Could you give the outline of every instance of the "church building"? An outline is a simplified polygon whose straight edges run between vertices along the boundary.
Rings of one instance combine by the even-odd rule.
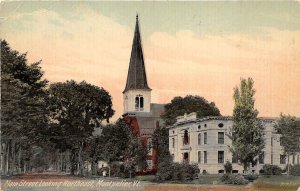
[[[137,15],[136,17],[136,22],[134,36],[133,40],[130,60],[127,79],[125,88],[123,92],[123,105],[124,109],[123,113],[123,117],[125,121],[130,127],[133,133],[142,140],[143,144],[148,150],[147,161],[147,169],[142,173],[151,173],[155,172],[157,168],[156,151],[152,147],[152,137],[154,130],[162,125],[162,121],[160,117],[164,110],[164,105],[151,103],[151,89],[148,84],[147,79],[145,63],[143,53],[142,43],[141,38],[139,26],[139,20]]]

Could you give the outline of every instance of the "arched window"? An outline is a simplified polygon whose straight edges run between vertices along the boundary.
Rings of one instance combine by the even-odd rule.
[[[143,111],[144,105],[144,100],[143,96],[139,94],[139,96],[138,94],[135,98],[135,110],[138,111]]]
[[[184,132],[183,144],[186,145],[190,144],[189,143],[189,139],[188,132],[186,129]]]
[[[207,132],[204,132],[204,144],[207,144]]]
[[[201,145],[201,133],[199,133],[198,136],[198,145]]]
[[[140,97],[140,109],[143,110],[144,106],[144,98],[142,97]]]
[[[135,110],[138,111],[139,109],[139,99],[138,95],[135,99]]]
[[[175,148],[175,138],[172,138],[172,148]]]

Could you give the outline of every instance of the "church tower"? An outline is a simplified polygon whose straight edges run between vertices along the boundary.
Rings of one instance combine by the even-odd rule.
[[[137,14],[136,18],[136,22],[134,35],[131,54],[129,65],[128,74],[127,79],[126,86],[123,92],[123,98],[124,114],[137,114],[145,112],[150,112],[151,96],[151,90],[148,85],[143,54],[141,39],[139,27],[139,20]]]

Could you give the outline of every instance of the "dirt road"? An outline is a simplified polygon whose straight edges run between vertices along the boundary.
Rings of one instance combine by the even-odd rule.
[[[2,190],[9,191],[120,191],[132,191],[130,190],[139,191],[204,191],[255,191],[248,186],[238,186],[216,185],[200,185],[178,184],[156,184],[144,182],[132,181],[127,179],[107,178],[82,178],[68,175],[64,174],[52,173],[34,173],[28,174],[21,175],[5,180],[1,180],[1,186]]]

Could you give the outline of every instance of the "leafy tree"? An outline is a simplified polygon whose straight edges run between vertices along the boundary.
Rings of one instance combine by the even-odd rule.
[[[231,173],[233,168],[232,169],[232,165],[229,161],[226,161],[225,165],[224,163],[224,169],[226,174],[230,174]]]
[[[289,175],[290,168],[289,161],[289,157],[290,155],[294,155],[299,152],[300,152],[300,119],[294,116],[286,115],[281,114],[279,120],[277,120],[277,123],[275,127],[277,131],[281,136],[280,140],[284,150],[288,157],[288,166],[287,164],[288,173]]]
[[[102,133],[100,137],[100,148],[101,158],[110,163],[116,161],[125,162],[125,166],[129,169],[137,166],[140,168],[145,168],[145,159],[147,152],[142,143],[140,139],[133,135],[128,125],[124,121],[123,119],[119,119],[115,124],[111,124],[104,127]]]
[[[158,128],[154,131],[153,138],[153,146],[157,153],[158,168],[157,173],[161,178],[163,180],[167,180],[172,178],[172,172],[173,174],[172,165],[173,165],[171,156],[169,150],[169,132],[167,128],[163,127],[164,128]]]
[[[164,128],[159,128],[155,129],[154,133],[153,134],[153,146],[154,148],[157,152],[158,161],[162,161],[166,160],[171,161],[171,156],[169,152],[169,132],[167,128],[163,127]]]
[[[230,137],[232,140],[232,145],[231,150],[233,153],[237,153],[237,157],[243,165],[245,173],[246,172],[250,164],[255,164],[257,156],[261,153],[264,147],[263,131],[263,127],[257,117],[258,111],[254,107],[254,97],[255,91],[253,88],[254,81],[250,78],[246,79],[241,79],[240,88],[236,87],[234,90],[234,100],[235,104],[233,112],[233,119],[232,136]]]
[[[26,54],[21,54],[17,51],[11,49],[5,40],[1,40],[1,84],[2,82],[1,91],[2,100],[1,103],[1,112],[2,136],[10,136],[14,135],[17,136],[22,135],[23,139],[26,135],[31,138],[28,140],[34,140],[39,137],[40,130],[42,130],[40,127],[46,126],[46,117],[47,111],[45,105],[45,88],[47,84],[47,80],[42,80],[43,73],[39,65],[41,61],[35,63],[29,64],[26,58]]]
[[[45,88],[48,82],[47,80],[43,79],[42,78],[44,73],[41,70],[41,69],[40,65],[41,61],[30,64],[28,62],[26,56],[28,55],[24,54],[20,54],[18,51],[12,50],[9,46],[9,45],[5,40],[1,40],[1,74],[7,74],[11,75],[13,79],[18,79],[22,82],[28,84],[31,89],[37,91],[35,92],[30,92],[34,94],[35,94],[39,92]]]
[[[218,108],[216,107],[214,102],[210,102],[210,103],[204,98],[199,96],[195,96],[189,95],[185,97],[182,97],[179,96],[172,99],[171,103],[166,104],[165,107],[165,113],[161,116],[164,120],[166,125],[171,125],[175,123],[176,121],[176,117],[183,115],[186,113],[196,112],[197,113],[197,117],[214,116],[220,116],[220,112]]]
[[[77,163],[79,167],[77,169],[82,176],[83,170],[82,158],[83,146],[92,135],[95,127],[99,127],[102,121],[105,120],[108,122],[110,117],[114,114],[114,110],[112,108],[112,104],[111,97],[107,91],[102,88],[83,82],[77,83],[72,80],[62,83],[55,83],[50,85],[49,91],[48,108],[50,112],[51,126],[49,134],[51,134],[52,142],[57,142],[57,147],[65,149],[71,150],[71,172],[73,175],[76,168]],[[76,153],[78,153],[78,157],[76,160]]]
[[[30,148],[24,145],[40,144],[43,139],[43,134],[47,126],[47,113],[45,99],[46,95],[45,90],[47,84],[47,80],[42,79],[43,73],[39,65],[41,61],[31,64],[27,62],[26,54],[21,54],[17,51],[11,49],[8,43],[4,40],[0,40],[1,48],[1,136],[2,138],[1,143],[4,148],[3,151],[3,155],[6,161],[4,166],[8,164],[5,168],[6,173],[11,170],[16,162],[21,170],[20,164],[24,162],[24,153],[27,153]],[[18,154],[18,162],[13,158],[8,157],[10,156],[15,156],[16,151]]]

